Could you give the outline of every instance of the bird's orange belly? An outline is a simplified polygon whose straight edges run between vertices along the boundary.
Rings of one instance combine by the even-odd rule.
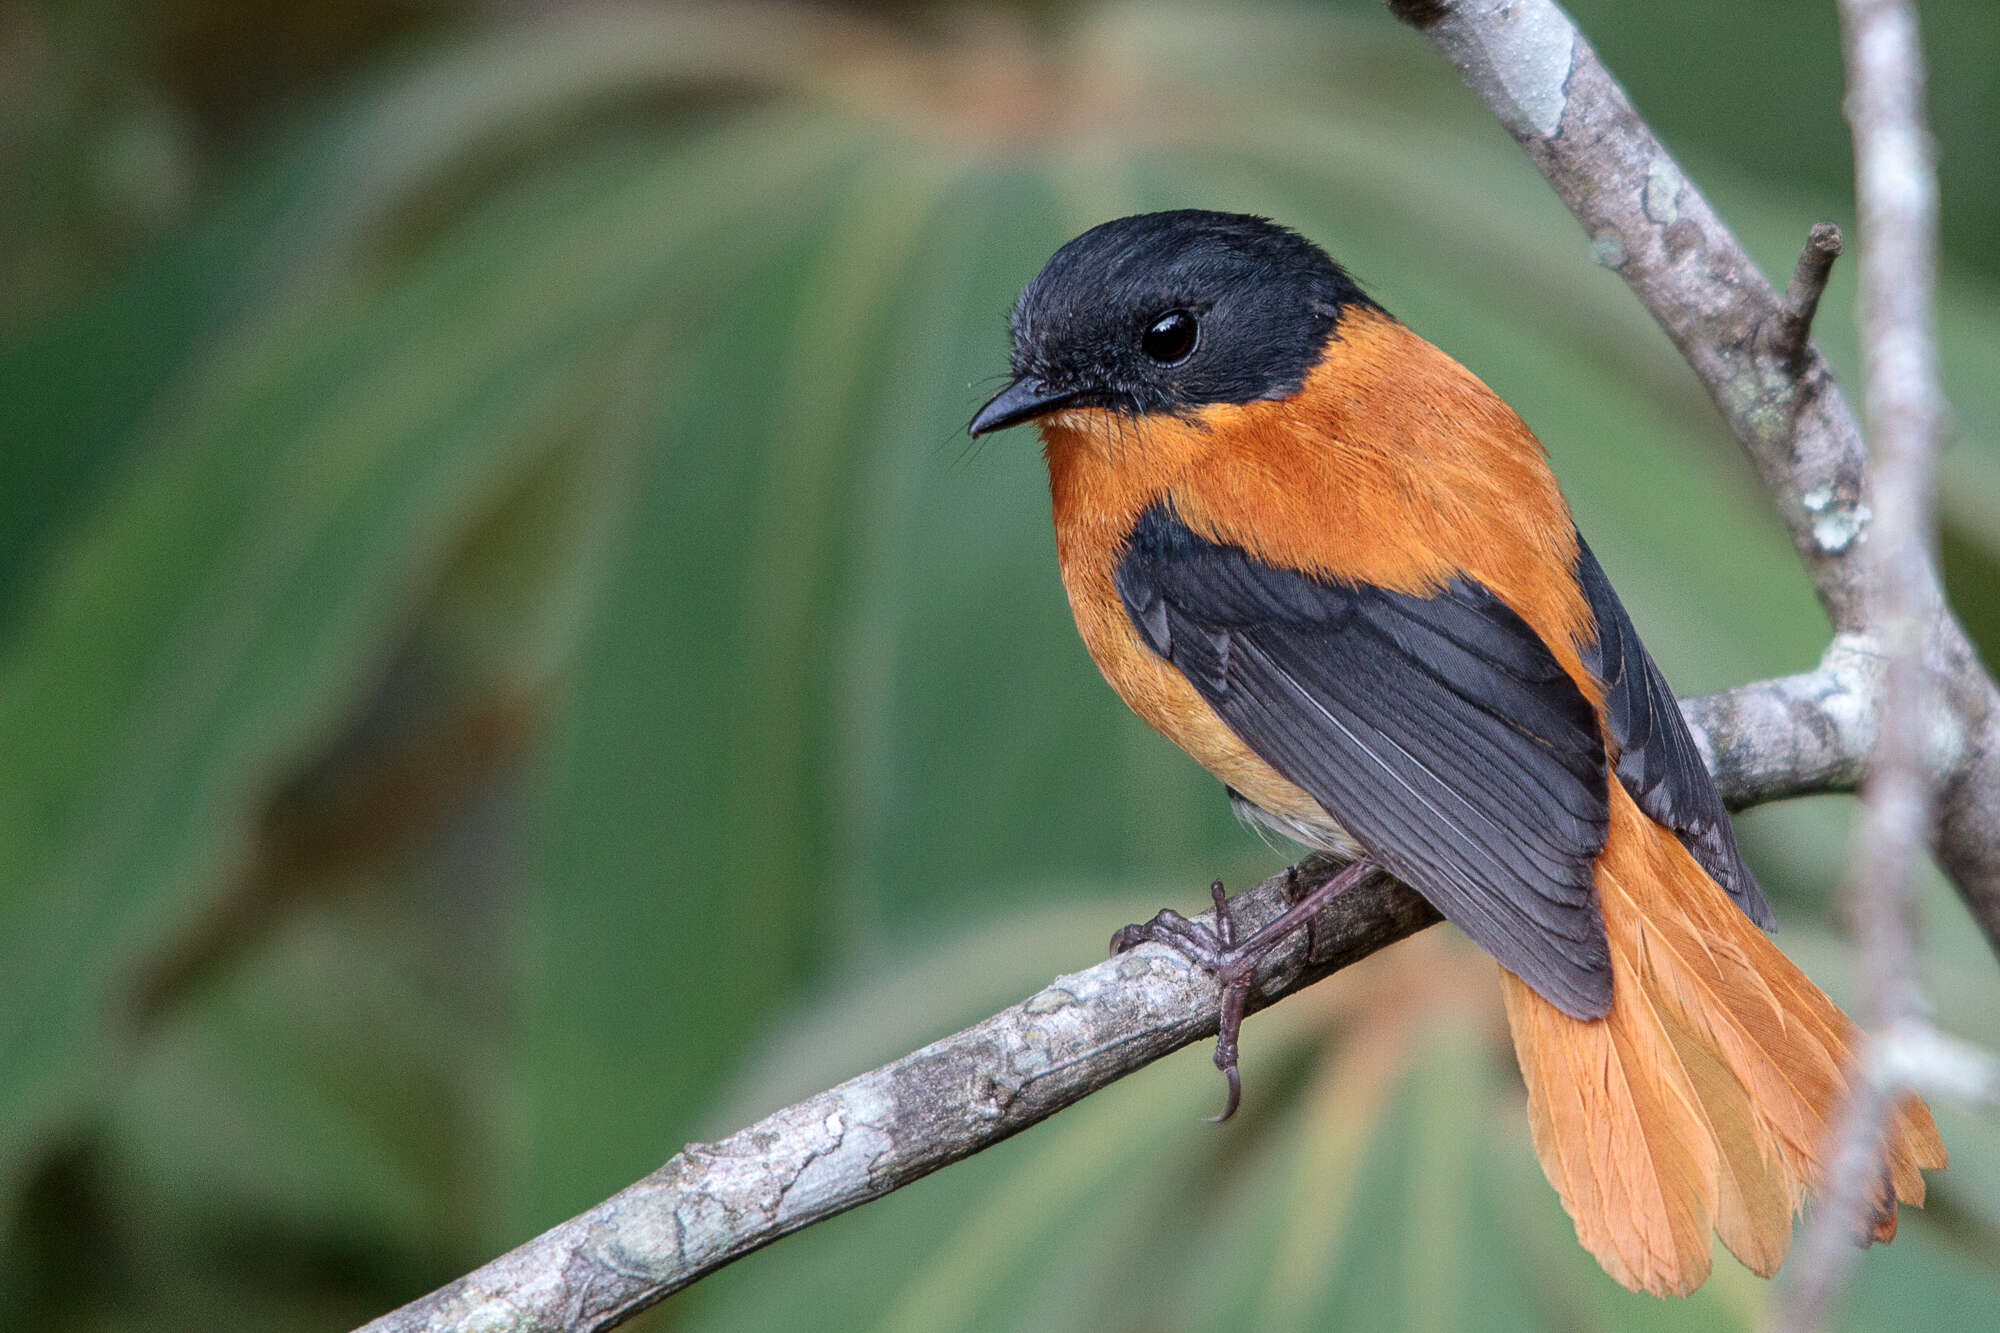
[[[1086,648],[1109,684],[1141,719],[1172,741],[1250,805],[1261,824],[1305,845],[1349,859],[1360,854],[1357,846],[1338,821],[1309,794],[1277,772],[1230,729],[1179,671],[1157,655],[1139,638],[1105,575],[1103,588],[1066,580],[1072,610]]]

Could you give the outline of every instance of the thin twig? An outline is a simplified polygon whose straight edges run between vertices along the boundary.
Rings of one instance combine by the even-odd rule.
[[[1923,648],[1934,526],[1933,463],[1944,407],[1937,372],[1933,308],[1937,188],[1923,109],[1923,68],[1914,9],[1908,0],[1840,0],[1851,87],[1847,103],[1854,131],[1862,244],[1859,262],[1865,412],[1874,451],[1870,493],[1877,514],[1869,540],[1870,619],[1889,664],[1865,795],[1866,814],[1852,891],[1869,963],[1870,1008],[1877,1024],[1885,1027],[1910,1012],[1914,952],[1909,923],[1909,881],[1929,823],[1931,789],[1925,732],[1933,717]]]
[[[2000,1058],[1980,1047],[1943,1033],[1922,1018],[1907,1018],[1885,1029],[1873,1046],[1877,1081],[1889,1086],[1905,1087],[1926,1096],[1944,1098],[1973,1110],[2000,1111]]]
[[[1913,6],[1906,0],[1840,0],[1860,221],[1860,313],[1868,436],[1874,445],[1871,497],[1875,515],[1867,549],[1870,595],[1867,613],[1889,660],[1847,895],[1860,940],[1870,1038],[1861,1053],[1855,1095],[1840,1119],[1830,1183],[1785,1285],[1778,1326],[1799,1333],[1824,1327],[1850,1277],[1855,1258],[1851,1238],[1864,1234],[1886,1125],[1906,1084],[1889,1077],[1881,1050],[1890,1033],[1919,1019],[1912,878],[1931,820],[1932,786],[1925,733],[1933,714],[1924,648],[1933,510],[1933,459],[1944,408],[1937,376],[1933,314],[1937,187],[1924,111],[1922,56]]]
[[[1823,221],[1814,224],[1784,294],[1780,317],[1775,326],[1768,353],[1796,371],[1803,370],[1810,345],[1811,326],[1835,261],[1843,251],[1843,238],[1836,224]]]

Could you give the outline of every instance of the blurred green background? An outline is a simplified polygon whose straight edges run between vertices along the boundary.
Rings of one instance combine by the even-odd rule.
[[[636,1178],[673,1152],[943,1034],[1098,956],[1114,926],[1285,863],[1228,816],[1217,785],[1123,712],[1077,644],[1054,572],[1040,459],[1022,432],[971,447],[958,432],[1005,365],[1008,304],[1056,244],[1110,215],[1183,204],[1268,212],[1322,241],[1391,309],[1484,375],[1543,435],[1589,538],[1684,693],[1810,666],[1826,630],[1767,503],[1687,371],[1498,127],[1423,43],[1368,0],[1310,6],[601,6],[515,0],[50,0],[0,6],[0,1326],[66,1330],[343,1327],[411,1298]],[[1245,1114],[1219,1129],[1207,1051],[1184,1052],[976,1160],[749,1258],[645,1317],[647,1329],[1719,1328],[1754,1325],[1769,1289],[1719,1253],[1715,1279],[1685,1303],[1629,1296],[1597,1273],[1534,1164],[1487,962],[1434,930],[1250,1024]],[[1768,272],[1784,276],[1811,220],[1852,218],[1832,4],[1574,0],[1572,11]],[[1944,355],[1959,424],[1943,483],[1947,580],[1989,656],[2000,641],[2000,210],[2000,10],[1984,0],[1925,5],[1945,210]],[[1893,1247],[1868,1257],[1846,1327],[1952,1327],[2000,1307],[2000,1128],[1940,1106],[1954,1165]],[[1785,945],[1838,994],[1849,963],[1831,904],[1851,804],[1831,798],[1746,815],[1744,844],[1785,918]],[[2000,973],[1948,891],[1931,885],[1926,979],[1948,1027],[2000,1042]],[[1840,266],[1819,330],[1838,367],[1852,367],[1852,263]]]

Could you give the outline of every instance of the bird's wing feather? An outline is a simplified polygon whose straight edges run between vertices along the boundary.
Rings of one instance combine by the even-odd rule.
[[[1700,864],[1760,928],[1771,930],[1776,919],[1762,891],[1738,850],[1729,816],[1671,690],[1644,647],[1601,567],[1579,536],[1576,574],[1597,626],[1596,640],[1583,648],[1583,662],[1603,684],[1606,724],[1618,749],[1616,775],[1642,811],[1672,831]]]
[[[1592,706],[1533,630],[1490,591],[1460,579],[1430,598],[1324,580],[1271,566],[1236,548],[1209,543],[1163,506],[1154,506],[1137,523],[1113,578],[1140,638],[1177,668],[1248,747],[1319,802],[1386,868],[1420,892],[1494,957],[1558,1007],[1578,1017],[1600,1017],[1611,1002],[1611,972],[1591,866],[1607,835],[1608,761]]]

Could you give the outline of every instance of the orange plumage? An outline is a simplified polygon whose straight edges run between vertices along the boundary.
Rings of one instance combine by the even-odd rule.
[[[1746,1268],[1770,1277],[1788,1250],[1793,1212],[1822,1182],[1828,1122],[1844,1094],[1854,1028],[1830,1000],[1740,913],[1680,845],[1615,789],[1613,830],[1597,866],[1597,882],[1612,945],[1615,1001],[1606,1019],[1582,1023],[1561,1013],[1510,974],[1501,972],[1509,1022],[1529,1094],[1530,1123],[1536,1152],[1577,1226],[1579,1239],[1618,1281],[1657,1294],[1685,1294],[1708,1275],[1711,1228]],[[1902,1108],[1884,1160],[1891,1189],[1877,1193],[1873,1239],[1886,1242],[1895,1234],[1897,1201],[1921,1206],[1925,1192],[1919,1168],[1943,1168],[1946,1157],[1928,1110],[1913,1097]]]
[[[1236,685],[1231,655],[1298,641],[1315,610],[1260,645],[1243,588],[1247,569],[1291,597],[1377,589],[1419,609],[1451,588],[1483,590],[1520,619],[1587,703],[1605,773],[1619,761],[1619,738],[1589,656],[1604,628],[1579,580],[1579,541],[1540,444],[1511,409],[1470,373],[1357,293],[1335,307],[1321,294],[1303,304],[1331,328],[1291,381],[1254,394],[1220,368],[1210,390],[1181,362],[1162,362],[1170,408],[1147,409],[1145,369],[1099,371],[1078,390],[1060,376],[1076,317],[1065,307],[1030,318],[1089,274],[1135,307],[1142,336],[1182,350],[1159,305],[1178,301],[1202,320],[1211,357],[1228,354],[1230,281],[1267,285],[1272,264],[1249,220],[1186,214],[1123,221],[1137,238],[1064,271],[1059,253],[1017,314],[1017,375],[1040,395],[998,423],[1036,416],[1046,445],[1061,573],[1083,640],[1107,680],[1134,710],[1292,836],[1342,854],[1382,856],[1421,834],[1375,819],[1370,837],[1348,831],[1356,815],[1307,791],[1309,765],[1287,746],[1286,696],[1257,700],[1256,724],[1223,717]],[[1527,1089],[1534,1146],[1586,1246],[1620,1283],[1659,1294],[1691,1292],[1708,1274],[1711,1230],[1753,1272],[1775,1272],[1801,1201],[1821,1185],[1827,1123],[1845,1092],[1853,1025],[1764,935],[1677,834],[1649,815],[1620,773],[1602,780],[1602,834],[1586,873],[1608,953],[1609,1005],[1602,1017],[1576,1016],[1503,968],[1506,1009]],[[1125,582],[1145,515],[1172,515],[1181,543],[1220,570],[1208,643],[1181,650],[1195,632]],[[1874,1239],[1893,1235],[1896,1202],[1922,1203],[1922,1169],[1945,1165],[1928,1110],[1910,1098],[1887,1141]],[[1337,708],[1297,720],[1300,733],[1337,747],[1362,726]],[[1198,273],[1224,293],[1202,308],[1176,243],[1221,254]],[[1156,283],[1164,297],[1126,296],[1144,265],[1181,265]],[[1471,786],[1512,780],[1488,765],[1463,772]],[[1440,815],[1475,827],[1477,810],[1460,815],[1427,798]],[[1260,332],[1249,355],[1267,356],[1274,337]],[[1218,642],[1235,625],[1242,647]]]

